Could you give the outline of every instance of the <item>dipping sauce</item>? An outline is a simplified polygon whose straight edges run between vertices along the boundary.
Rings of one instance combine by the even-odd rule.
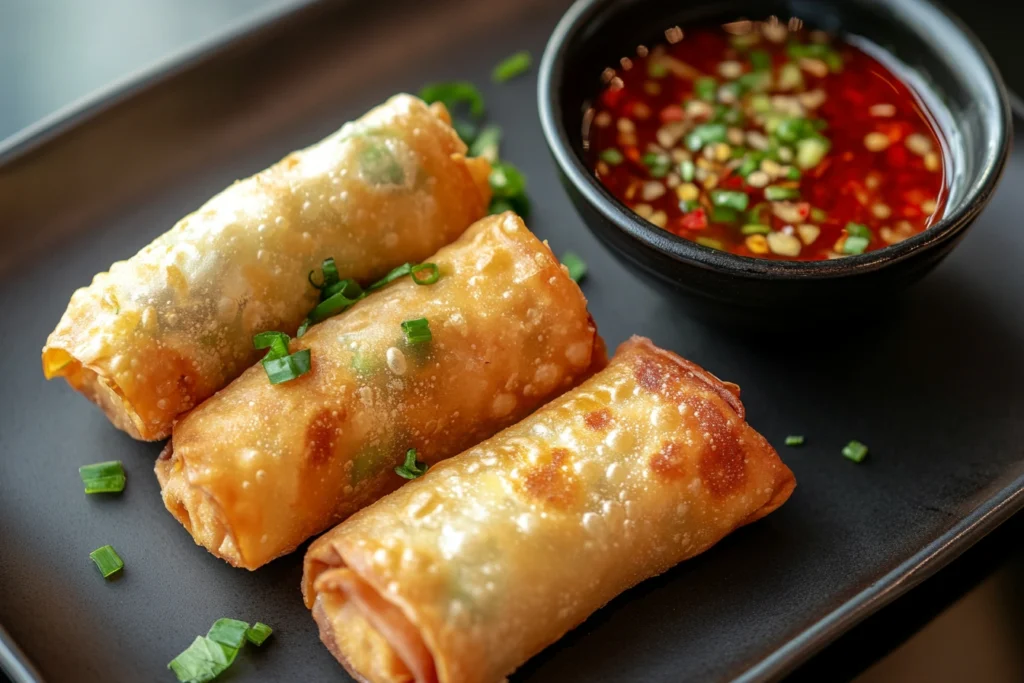
[[[587,136],[591,167],[604,186],[639,215],[659,227],[703,245],[745,256],[786,260],[819,260],[859,254],[893,244],[922,231],[941,216],[946,197],[942,146],[930,116],[914,93],[879,61],[850,44],[802,27],[797,19],[785,24],[774,19],[764,22],[739,21],[720,27],[665,31],[669,44],[638,51],[604,73],[605,86],[588,116]]]

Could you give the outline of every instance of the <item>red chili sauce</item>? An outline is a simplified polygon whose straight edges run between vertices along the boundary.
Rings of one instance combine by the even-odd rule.
[[[857,254],[891,245],[922,231],[941,216],[946,197],[942,145],[928,113],[909,87],[873,57],[822,32],[804,30],[796,19],[787,24],[772,20],[765,22],[746,21],[685,32],[677,28],[665,32],[670,44],[644,48],[603,74],[606,85],[586,120],[590,163],[600,181],[618,198],[649,222],[699,244],[741,255],[784,260],[819,260]]]

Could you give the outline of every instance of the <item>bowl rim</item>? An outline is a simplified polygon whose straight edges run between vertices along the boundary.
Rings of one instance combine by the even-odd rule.
[[[999,105],[992,135],[980,144],[987,144],[980,172],[970,180],[967,191],[954,206],[929,228],[901,242],[859,255],[816,261],[786,261],[743,256],[702,246],[649,223],[624,205],[599,183],[570,144],[556,87],[563,80],[569,41],[589,23],[598,10],[620,0],[576,0],[560,20],[552,32],[539,65],[537,93],[539,117],[546,142],[564,177],[604,219],[641,244],[686,265],[758,279],[798,280],[843,277],[877,270],[903,261],[961,236],[989,202],[1005,167],[1012,146],[1013,130],[1008,91],[994,60],[979,39],[959,18],[928,0],[881,0],[879,4],[899,7],[903,21],[926,19],[931,22],[945,23],[947,31],[960,35],[968,52],[987,75]]]

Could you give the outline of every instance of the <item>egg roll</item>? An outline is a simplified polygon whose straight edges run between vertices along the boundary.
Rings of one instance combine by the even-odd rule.
[[[229,383],[260,356],[251,343],[253,334],[271,329],[294,334],[320,294],[306,278],[325,259],[333,256],[341,276],[366,283],[407,262],[419,262],[456,239],[469,225],[486,214],[490,195],[487,160],[465,157],[467,149],[450,125],[450,118],[442,105],[429,106],[410,95],[398,95],[309,148],[293,153],[265,171],[230,186],[129,259],[116,263],[75,294],[41,354],[45,377],[64,377],[70,385],[102,408],[113,424],[138,439],[157,440],[167,437],[174,419]]]
[[[432,464],[456,454],[508,426],[575,385],[606,363],[606,354],[588,312],[584,296],[546,245],[533,236],[516,214],[508,213],[477,221],[461,238],[432,257],[441,277],[434,285],[420,285],[408,277],[372,294],[347,311],[316,326],[291,344],[291,352],[310,349],[311,371],[289,382],[272,386],[259,364],[179,421],[156,467],[165,505],[203,547],[233,565],[254,570],[398,487],[405,480],[394,471],[411,448],[424,463]],[[413,344],[404,337],[402,322],[426,318],[432,340]]]
[[[327,647],[357,680],[375,683],[496,683],[626,589],[708,549],[734,529],[763,517],[782,505],[794,490],[795,478],[766,440],[746,423],[738,388],[640,337],[624,342],[605,370],[500,434],[427,471],[425,475],[355,515],[314,542],[304,558],[303,593]]]

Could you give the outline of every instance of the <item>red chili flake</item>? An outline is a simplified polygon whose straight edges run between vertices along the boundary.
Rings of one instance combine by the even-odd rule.
[[[631,146],[624,149],[624,155],[631,161],[635,163],[640,163],[641,157],[639,151],[636,147]]]
[[[684,112],[681,106],[673,104],[662,109],[660,113],[660,120],[664,123],[684,120]]]
[[[917,206],[911,205],[905,205],[901,211],[902,215],[906,218],[917,218],[921,216],[922,212]]]
[[[702,207],[684,215],[680,221],[682,228],[689,230],[702,230],[707,228],[708,223],[706,213]]]
[[[800,202],[796,204],[796,209],[801,218],[801,219],[805,219],[809,216],[811,207],[809,203],[805,202]]]

